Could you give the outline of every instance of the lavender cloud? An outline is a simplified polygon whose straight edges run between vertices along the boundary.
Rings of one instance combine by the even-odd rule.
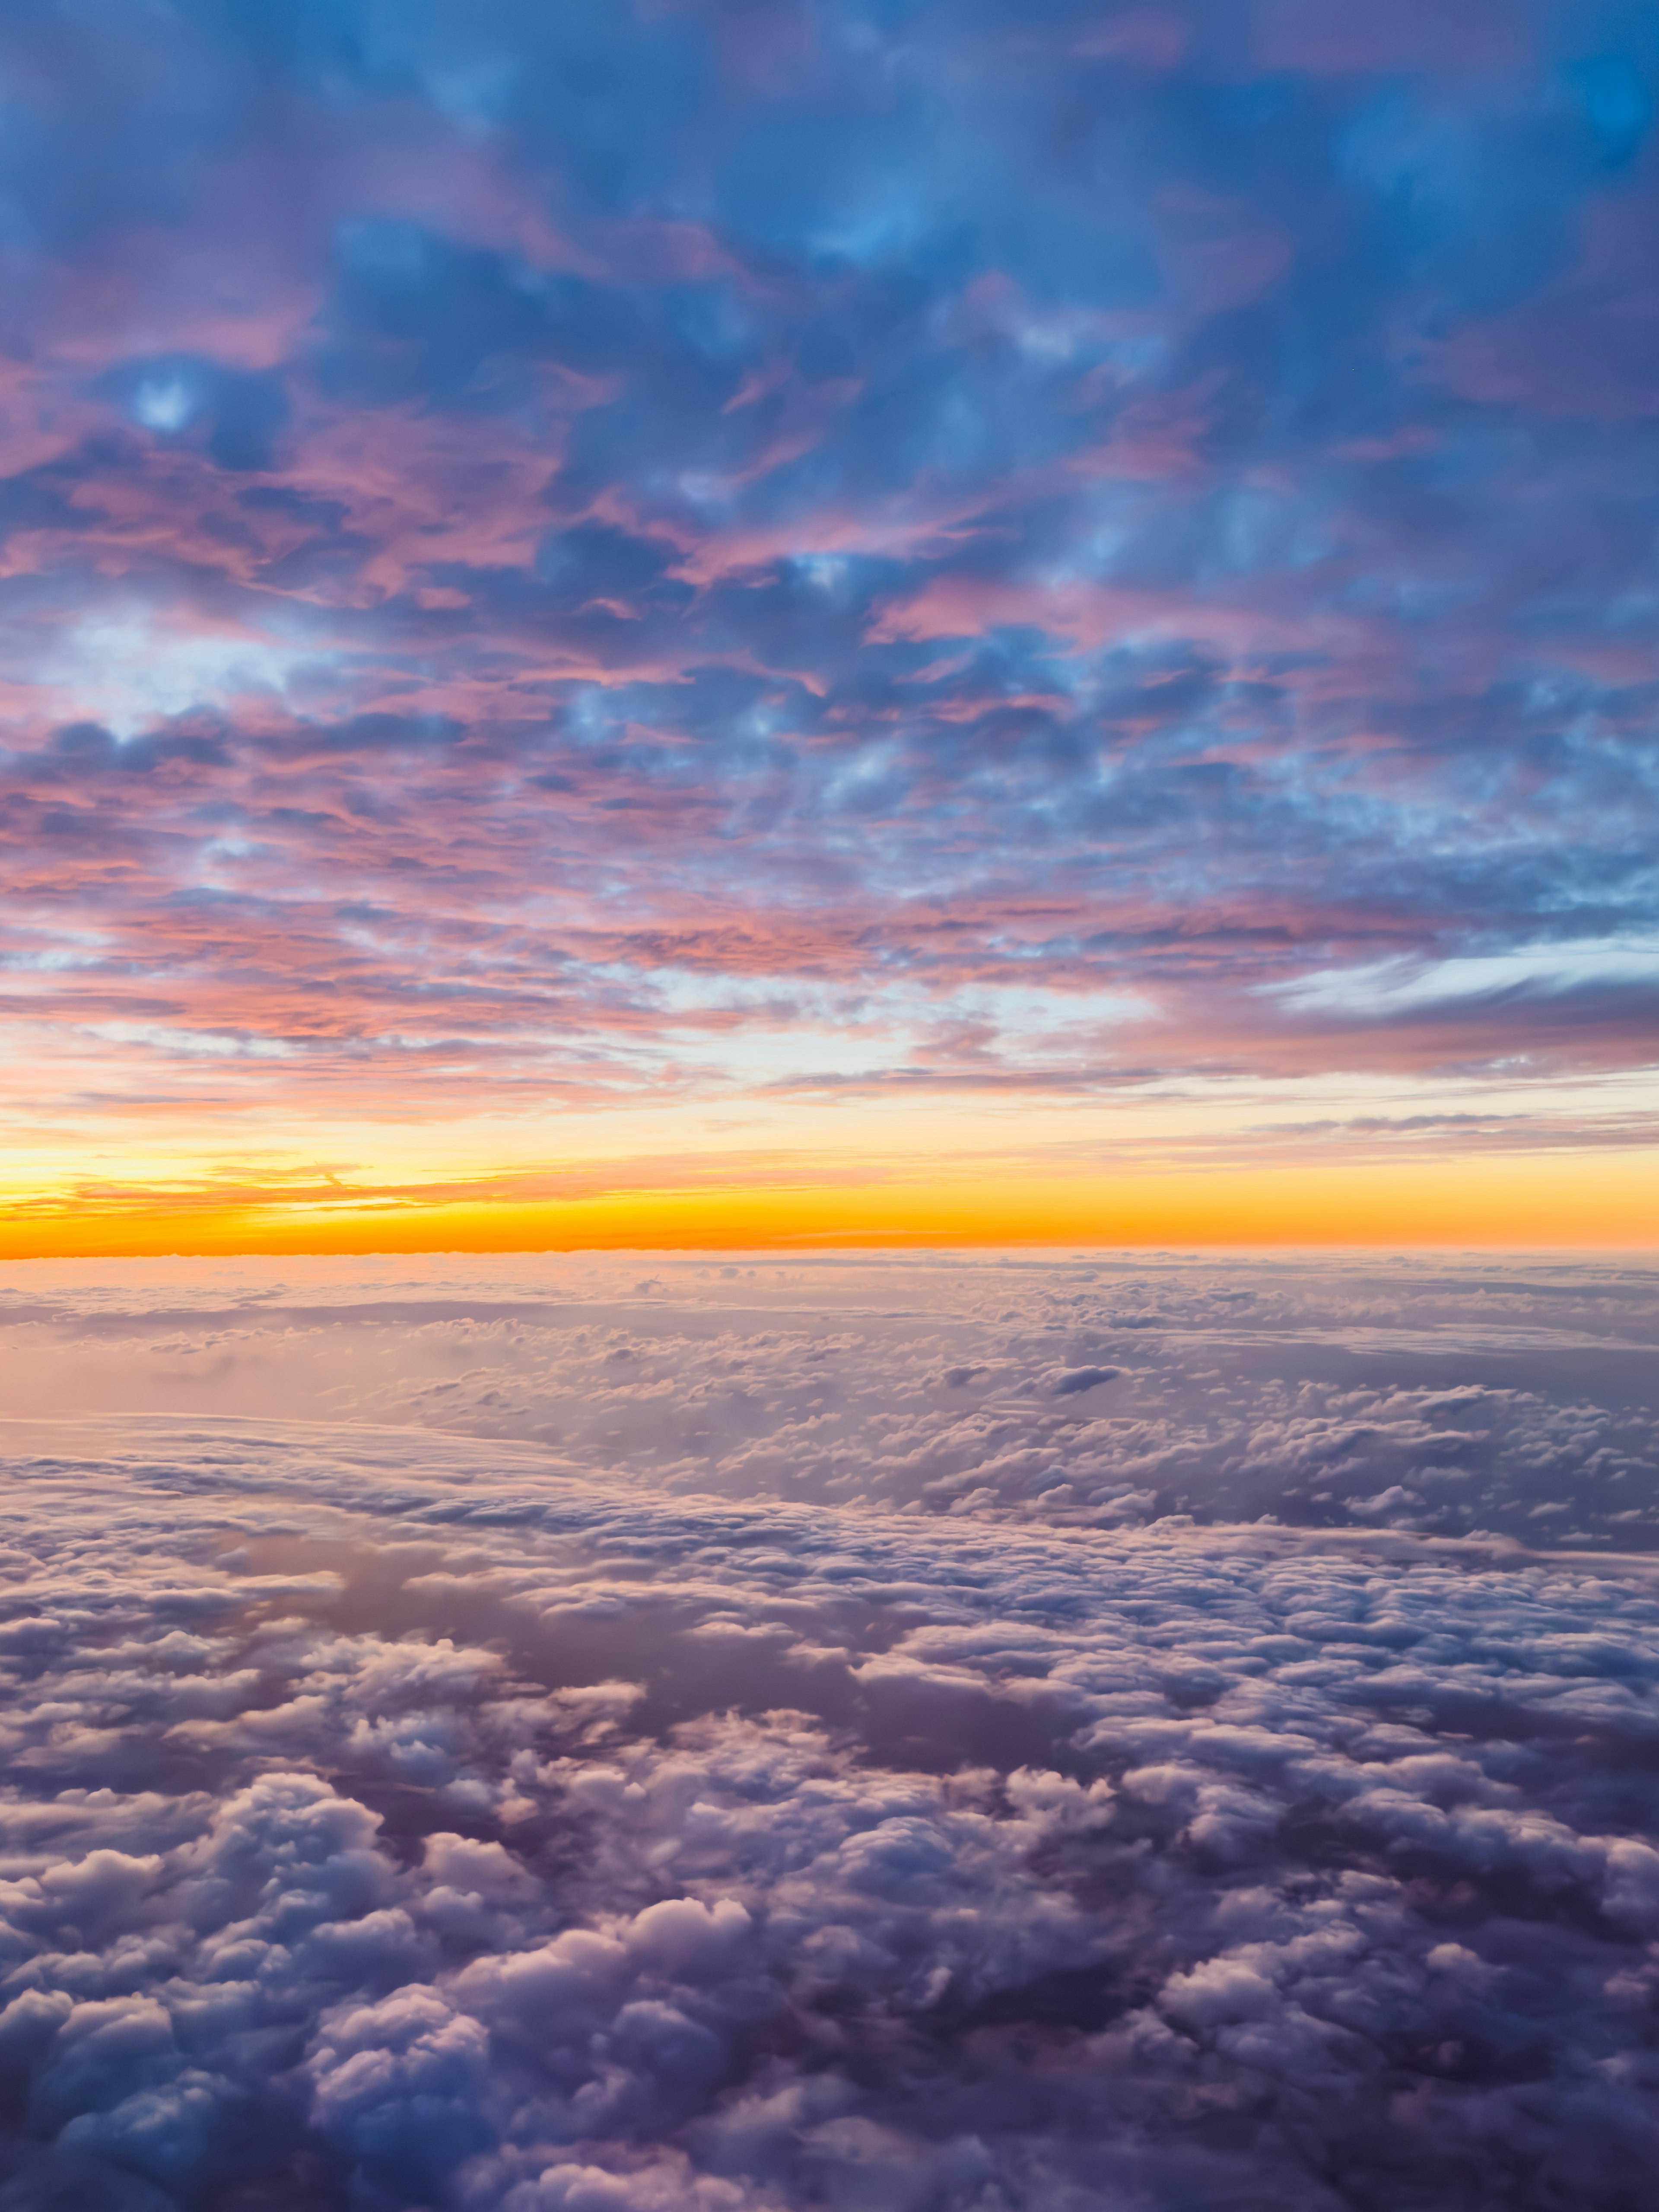
[[[86,1413],[8,1424],[0,1596],[8,1782],[0,1805],[0,2068],[9,2103],[0,2203],[167,2207],[594,2208],[969,2207],[1218,2203],[1622,2205],[1655,2145],[1650,2048],[1659,1874],[1650,1768],[1659,1625],[1652,1568],[1586,1509],[1628,1419],[1629,1480],[1651,1501],[1651,1413],[1547,1395],[1549,1362],[1632,1345],[1653,1318],[1649,1274],[1601,1267],[1353,1269],[1090,1263],[835,1263],[798,1272],[817,1297],[817,1350],[900,1419],[970,1307],[1024,1344],[1023,1395],[974,1361],[937,1379],[941,1393],[993,1387],[1026,1437],[965,1513],[804,1498],[778,1470],[811,1436],[775,1414],[772,1480],[671,1489],[658,1460],[622,1439],[597,1366],[576,1365],[611,1452],[303,1413],[309,1346],[282,1304],[304,1287],[315,1320],[404,1307],[411,1369],[428,1364],[435,1300],[481,1306],[480,1268],[304,1266],[300,1285],[246,1267],[18,1270],[20,1291],[106,1344],[168,1297],[162,1361],[197,1335],[179,1293],[261,1304],[292,1334],[286,1416]],[[1285,1496],[1340,1447],[1364,1478],[1482,1423],[1481,1480],[1518,1498],[1535,1476],[1571,1510],[1533,1536],[1438,1534],[1353,1507],[1323,1528],[1240,1515],[1222,1469],[1200,1510],[1051,1518],[1019,1510],[1055,1407],[1138,1385],[1136,1368],[1055,1400],[1056,1337],[1100,1297],[1144,1340],[1186,1329],[1185,1394],[1227,1399],[1340,1344],[1471,1364],[1525,1340],[1533,1386],[1494,1415],[1489,1383],[1372,1386],[1362,1427],[1256,1430]],[[682,1372],[702,1344],[769,1407],[769,1352],[805,1357],[785,1308],[757,1316],[749,1262],[696,1274],[667,1261],[637,1290],[637,1263],[561,1262],[590,1333],[603,1315],[666,1321]],[[514,1262],[483,1286],[525,1309],[556,1270]],[[1212,1382],[1224,1345],[1249,1342],[1251,1369]]]
[[[538,1443],[597,1473],[679,1491],[1063,1525],[1137,1526],[1177,1511],[1214,1522],[1275,1517],[1297,1525],[1589,1542],[1628,1551],[1652,1542],[1654,1291],[1643,1265],[1257,1261],[1246,1277],[1226,1261],[1173,1255],[1053,1261],[989,1257],[932,1261],[657,1259],[641,1285],[635,1258],[465,1263],[314,1262],[278,1290],[264,1273],[228,1268],[215,1290],[198,1269],[112,1265],[95,1294],[86,1270],[21,1269],[3,1335],[9,1402],[20,1413],[55,1413],[70,1387],[86,1409],[190,1405],[205,1413],[309,1413]]]

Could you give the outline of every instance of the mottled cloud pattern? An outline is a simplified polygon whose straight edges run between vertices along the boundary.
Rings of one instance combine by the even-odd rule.
[[[889,2212],[1191,2212],[1191,2207],[1632,2212],[1658,2149],[1659,1813],[1651,1772],[1659,1633],[1654,1366],[1659,1278],[1635,1266],[1029,1261],[470,1264],[18,1269],[3,1329],[7,1391],[45,1400],[71,1346],[89,1379],[74,1414],[6,1424],[0,1544],[6,1780],[0,1802],[0,2204],[15,2212],[772,2212],[807,2204]]]
[[[1656,1012],[1653,475],[1659,435],[1654,16],[1618,0],[1349,9],[1310,0],[926,5],[909,0],[609,0],[122,6],[16,0],[0,27],[0,617],[4,1020],[25,1064],[84,1125],[282,1109],[343,1121],[753,1094],[1100,1092],[1175,1075],[1599,1081],[1651,1062]],[[1592,1141],[1596,1112],[1651,1135],[1650,1097],[1578,1097],[1567,1134]]]

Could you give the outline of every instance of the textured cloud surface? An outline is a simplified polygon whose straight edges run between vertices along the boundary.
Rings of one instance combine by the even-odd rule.
[[[153,8],[15,0],[0,26],[0,954],[33,1194],[118,1211],[137,1188],[296,1200],[408,1189],[535,1197],[551,1162],[728,1150],[719,1120],[605,1133],[581,1115],[741,1100],[764,1148],[845,1150],[836,1101],[956,1101],[981,1152],[1147,1136],[1251,1159],[1285,1150],[1283,1085],[1340,1078],[1311,1110],[1346,1155],[1651,1145],[1656,985],[1655,654],[1659,31],[1626,0],[1487,0],[1364,9],[1313,0],[776,0],[183,1]],[[1206,1116],[1010,1131],[985,1116],[1008,1097],[1128,1103],[1198,1081]]]
[[[225,1263],[46,1264],[11,1270],[0,1310],[0,1392],[16,1415],[141,1408],[403,1425],[542,1445],[598,1475],[684,1493],[1120,1528],[1184,1512],[1203,1521],[1257,1521],[1642,1547],[1659,1541],[1659,1511],[1651,1498],[1659,1285],[1650,1264],[1588,1261],[1215,1260],[1168,1254],[1052,1261],[989,1255],[922,1259],[623,1257]]]
[[[5,1321],[8,1402],[57,1391],[56,1417],[6,1424],[0,1543],[6,1783],[0,1798],[0,2206],[122,2212],[938,2212],[1563,2207],[1634,2212],[1659,2148],[1658,1574],[1651,1268],[970,1262],[521,1267],[16,1269]],[[88,1382],[70,1402],[52,1371],[70,1345]],[[99,1412],[118,1392],[173,1412]]]

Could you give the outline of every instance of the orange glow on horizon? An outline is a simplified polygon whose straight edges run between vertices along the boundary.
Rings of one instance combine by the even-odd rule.
[[[1601,1153],[1109,1176],[794,1182],[623,1189],[566,1199],[462,1198],[424,1199],[417,1189],[354,1203],[349,1192],[325,1206],[276,1192],[227,1204],[128,1190],[106,1204],[46,1209],[38,1202],[0,1206],[0,1259],[607,1249],[738,1249],[933,1245],[1438,1245],[1659,1248],[1659,1154],[1644,1150]]]

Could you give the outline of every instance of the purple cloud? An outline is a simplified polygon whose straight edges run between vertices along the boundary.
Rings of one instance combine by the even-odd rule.
[[[448,1113],[478,1081],[593,1099],[753,1084],[755,1057],[822,1069],[821,1031],[865,1025],[859,1079],[969,1088],[988,1077],[1060,1086],[1151,1070],[1608,1071],[1650,1059],[1651,974],[1604,989],[1574,959],[1651,938],[1650,407],[1655,50],[1644,19],[1616,9],[1394,9],[1374,23],[1305,7],[1019,10],[441,8],[396,25],[356,9],[75,21],[41,0],[3,33],[19,107],[3,159],[9,328],[0,502],[9,1015],[80,1111],[190,1097],[210,1054],[230,1096],[380,1112],[410,1086]],[[1443,1024],[1366,997],[1365,970],[1507,957],[1547,982],[1460,990]],[[1034,984],[1079,1006],[1105,992],[1129,1006],[1068,1056],[1022,1010]],[[1281,987],[1324,979],[1319,1019]]]
[[[1604,1492],[1652,1502],[1651,1270],[1352,1267],[988,1260],[714,1268],[667,1260],[645,1302],[628,1261],[409,1267],[309,1263],[286,1289],[265,1270],[55,1269],[40,1307],[97,1358],[140,1342],[153,1370],[222,1349],[218,1402],[281,1336],[288,1414],[14,1422],[0,1571],[9,1786],[0,1809],[0,2073],[10,2100],[0,2203],[428,2207],[455,2212],[769,2212],[805,2200],[899,2207],[1096,2203],[1108,2167],[1151,2209],[1272,2192],[1290,2205],[1560,2195],[1613,2212],[1655,2139],[1647,2069],[1659,1883],[1649,1761],[1659,1615],[1640,1514],[1597,1517]],[[556,1343],[568,1449],[511,1440],[513,1415],[464,1400],[457,1434],[321,1413],[308,1332],[327,1316],[353,1371],[398,1345],[410,1377],[483,1354],[495,1403],[528,1414]],[[1139,1346],[1101,1410],[1032,1389],[1037,1359],[1107,1326]],[[650,1447],[649,1407],[738,1449],[696,1480]],[[969,1451],[951,1391],[985,1408],[975,1492],[933,1474]],[[865,1498],[825,1472],[860,1406]],[[1478,1493],[1486,1533],[1435,1515],[1444,1488]],[[957,1381],[937,1368],[947,1346],[980,1351]]]

